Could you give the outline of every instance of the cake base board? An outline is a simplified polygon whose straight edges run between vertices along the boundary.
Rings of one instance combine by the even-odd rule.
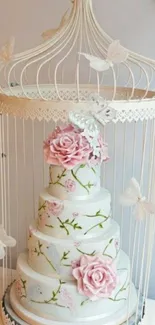
[[[70,325],[68,324],[75,325],[79,324],[82,325],[125,325],[127,320],[127,314],[129,314],[129,316],[128,325],[134,325],[138,324],[141,320],[142,314],[142,304],[140,307],[138,318],[137,322],[135,324],[135,315],[137,296],[134,286],[133,285],[131,289],[130,302],[130,310],[128,310],[128,306],[126,304],[122,310],[115,313],[114,318],[113,320],[107,317],[106,319],[102,320],[103,319],[92,321],[86,322],[86,321],[81,323],[76,321],[75,323],[71,322],[64,322],[54,321],[39,317],[32,313],[28,311],[22,306],[19,304],[18,300],[15,294],[13,298],[14,303],[13,310],[11,305],[10,302],[10,293],[11,285],[6,291],[3,298],[2,303],[2,314],[3,324],[6,325],[62,325]]]

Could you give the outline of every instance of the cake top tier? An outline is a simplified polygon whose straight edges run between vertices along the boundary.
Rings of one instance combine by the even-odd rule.
[[[70,119],[71,123],[62,127],[57,127],[48,137],[44,144],[44,157],[46,162],[51,165],[61,166],[67,170],[70,170],[80,164],[86,164],[90,167],[100,164],[108,159],[108,150],[107,146],[103,141],[101,134],[95,121],[92,117],[80,115],[76,113],[70,114]]]

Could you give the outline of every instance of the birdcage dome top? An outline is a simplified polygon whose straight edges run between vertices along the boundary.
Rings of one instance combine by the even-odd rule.
[[[37,47],[22,53],[14,54],[14,41],[13,39],[2,47],[0,54],[0,112],[26,118],[36,119],[35,118],[48,120],[52,119],[55,121],[67,119],[69,110],[83,110],[95,112],[101,120],[105,120],[105,110],[114,110],[110,115],[113,122],[129,120],[127,121],[154,118],[154,100],[153,81],[155,74],[155,61],[148,58],[143,57],[124,48],[120,42],[111,38],[102,30],[95,17],[93,10],[92,0],[74,0],[63,16],[59,26],[56,28],[43,32],[42,36],[44,41]]]

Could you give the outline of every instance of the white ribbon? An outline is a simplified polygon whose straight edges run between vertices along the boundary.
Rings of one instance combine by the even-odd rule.
[[[155,205],[151,202],[147,201],[147,200],[141,193],[140,186],[136,179],[134,178],[133,177],[130,181],[129,186],[121,196],[121,204],[124,206],[135,206],[134,211],[135,217],[140,220],[143,219],[146,215],[150,215],[155,214]]]

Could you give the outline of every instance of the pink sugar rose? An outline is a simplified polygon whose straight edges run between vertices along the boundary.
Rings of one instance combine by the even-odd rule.
[[[65,181],[65,187],[68,192],[74,192],[76,188],[76,184],[75,181],[74,181],[70,179],[69,179]]]
[[[92,256],[82,255],[76,267],[75,260],[72,264],[72,274],[77,281],[77,285],[79,293],[87,297],[92,301],[96,301],[100,298],[109,298],[116,287],[117,282],[117,278],[116,267],[114,263],[112,263],[112,259],[101,256]]]
[[[89,143],[85,137],[79,132],[81,131],[70,124],[66,127],[61,129],[59,128],[50,135],[47,140],[44,144],[44,153],[45,161],[49,164],[54,165],[58,165],[62,166],[67,169],[71,169],[77,165],[80,164],[85,163],[88,161],[90,153],[92,152],[92,150]]]
[[[48,211],[54,215],[55,216],[59,216],[63,210],[64,209],[64,205],[63,202],[59,201],[55,201],[57,200],[49,202],[47,202],[47,207]]]

